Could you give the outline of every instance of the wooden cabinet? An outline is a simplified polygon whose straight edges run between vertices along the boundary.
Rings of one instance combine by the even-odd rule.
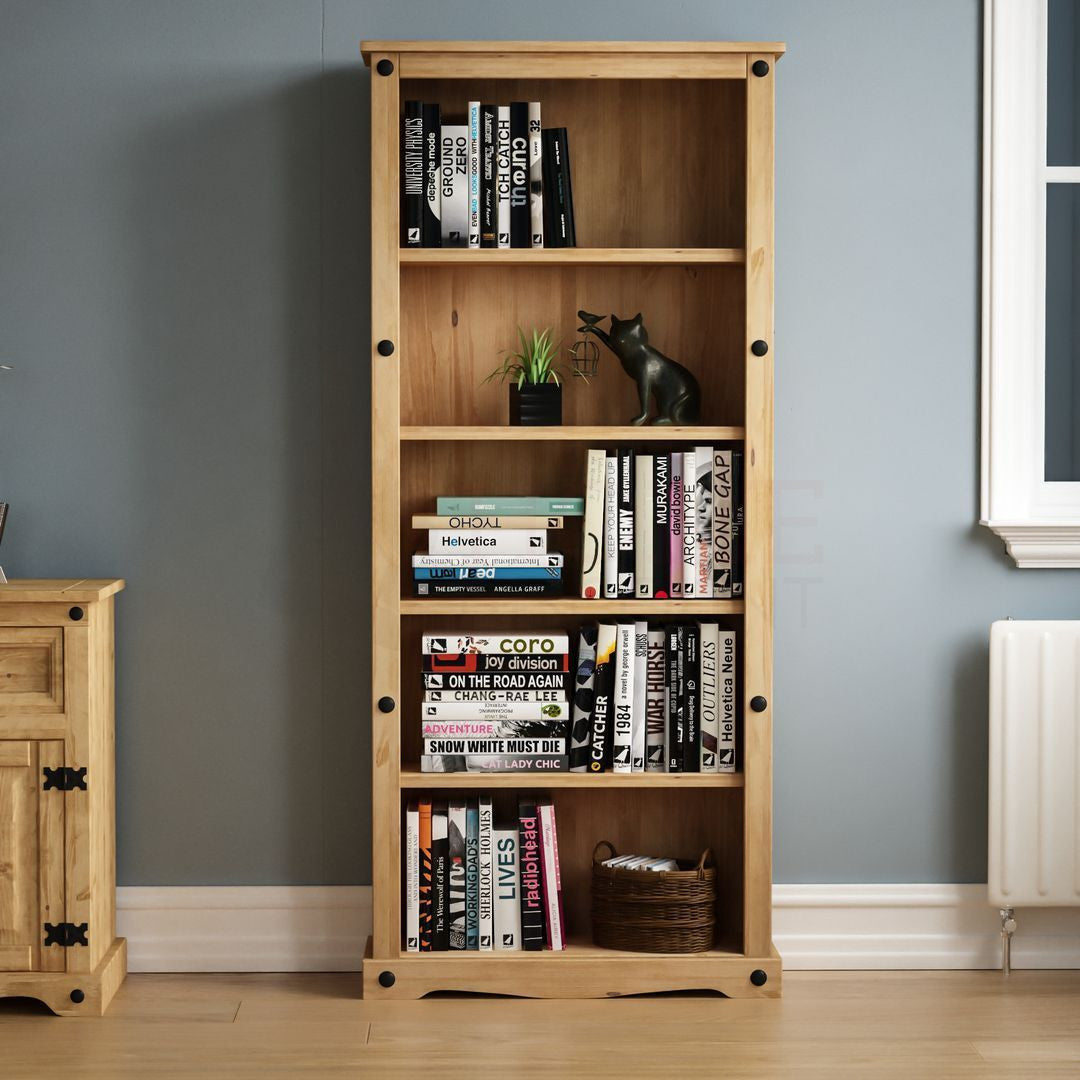
[[[102,1014],[126,973],[125,943],[115,935],[115,805],[113,656],[114,640],[114,596],[124,585],[118,580],[16,581],[0,586],[0,995],[37,997],[60,1015]]]

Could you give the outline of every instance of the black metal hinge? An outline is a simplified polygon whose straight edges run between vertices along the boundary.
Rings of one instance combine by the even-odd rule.
[[[75,924],[66,922],[58,924],[44,923],[45,939],[44,946],[58,945],[63,947],[82,946],[88,946],[87,935],[88,923]]]
[[[87,790],[86,777],[87,767],[73,768],[64,766],[57,768],[43,767],[45,779],[42,789],[46,791],[54,789],[62,791]]]

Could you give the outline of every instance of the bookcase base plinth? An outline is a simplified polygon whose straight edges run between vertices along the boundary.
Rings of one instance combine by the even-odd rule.
[[[42,1001],[56,1016],[102,1016],[125,978],[127,970],[127,944],[125,938],[116,938],[95,970],[91,972],[34,972],[0,973],[0,997],[26,997]]]
[[[775,998],[781,996],[781,961],[774,949],[769,957],[748,957],[736,954],[715,952],[689,955],[667,955],[624,953],[587,946],[569,946],[565,951],[482,955],[416,954],[390,959],[365,958],[363,977],[365,1000],[414,1000],[439,991],[469,992],[548,999],[576,999],[614,997],[668,991],[717,991],[731,998]],[[767,981],[761,986],[753,985],[751,974],[763,970]]]

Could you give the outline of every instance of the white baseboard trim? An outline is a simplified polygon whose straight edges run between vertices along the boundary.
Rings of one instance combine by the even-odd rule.
[[[129,971],[141,972],[359,971],[372,919],[370,886],[256,887],[130,887],[118,889],[118,933],[128,938]],[[1000,920],[996,909],[989,907],[985,885],[839,885],[775,885],[774,938],[787,970],[974,969],[998,967],[1000,960]],[[1080,968],[1080,909],[1020,909],[1012,962],[1015,968]]]

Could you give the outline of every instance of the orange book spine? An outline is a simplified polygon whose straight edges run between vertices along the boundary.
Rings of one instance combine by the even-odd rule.
[[[432,804],[430,800],[422,800],[419,804],[419,900],[419,916],[420,952],[433,950],[432,898]]]

